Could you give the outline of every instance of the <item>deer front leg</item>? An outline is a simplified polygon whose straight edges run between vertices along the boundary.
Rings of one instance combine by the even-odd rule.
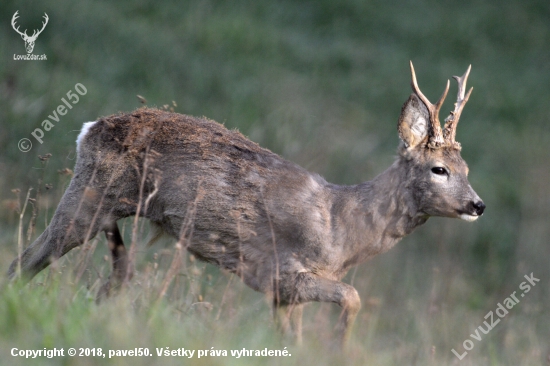
[[[303,308],[305,304],[299,304],[297,305],[291,306],[291,315],[290,313],[292,327],[294,332],[295,341],[297,345],[302,345],[302,326]]]
[[[118,228],[116,221],[106,226],[104,230],[108,243],[112,258],[112,271],[106,283],[102,285],[97,295],[96,301],[99,302],[104,298],[110,296],[111,292],[116,292],[122,285],[126,276],[128,265],[128,261],[127,252],[121,235]]]
[[[292,337],[294,342],[298,345],[301,345],[302,341],[302,317],[304,304],[279,305],[274,301],[273,311],[274,321],[278,329],[283,335]]]
[[[347,284],[338,281],[327,279],[311,273],[301,273],[296,276],[292,288],[285,286],[287,291],[291,292],[290,304],[301,304],[312,301],[323,302],[332,302],[337,304],[342,307],[342,313],[338,321],[336,328],[341,346],[344,346],[350,336],[353,323],[361,306],[360,298],[355,288]]]

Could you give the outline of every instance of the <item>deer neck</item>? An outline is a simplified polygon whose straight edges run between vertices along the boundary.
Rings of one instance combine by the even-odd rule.
[[[385,171],[371,181],[354,186],[337,188],[339,192],[334,211],[334,219],[340,222],[335,227],[343,227],[342,232],[335,232],[337,245],[343,250],[344,270],[355,264],[363,262],[376,255],[385,252],[395,245],[401,238],[410,233],[418,226],[426,222],[429,217],[417,209],[412,193],[408,185],[406,162],[403,158],[399,158]]]

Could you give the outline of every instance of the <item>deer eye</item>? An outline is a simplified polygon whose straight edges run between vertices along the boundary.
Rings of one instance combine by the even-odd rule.
[[[446,169],[442,167],[434,167],[430,170],[435,174],[440,175],[444,175],[448,174]]]

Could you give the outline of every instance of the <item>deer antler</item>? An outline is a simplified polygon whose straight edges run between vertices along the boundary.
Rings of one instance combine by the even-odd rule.
[[[29,38],[37,38],[40,33],[44,30],[49,20],[49,18],[45,12],[45,15],[42,17],[45,18],[45,22],[42,22],[42,29],[40,29],[37,33],[37,30],[34,30],[33,35]]]
[[[448,92],[450,82],[447,80],[446,88],[441,96],[435,105],[430,102],[419,89],[416,78],[414,67],[411,60],[410,65],[412,77],[412,88],[414,92],[426,106],[429,112],[429,134],[428,147],[437,148],[445,143],[438,116],[439,112]]]
[[[16,11],[12,18],[11,24],[14,30],[19,34],[24,37],[28,37],[27,33],[26,35],[26,30],[23,32],[19,31],[19,26],[16,27],[16,20],[19,16],[18,15],[18,11]]]
[[[453,77],[458,83],[458,91],[457,100],[454,111],[451,111],[449,116],[445,119],[445,123],[444,127],[443,136],[447,144],[453,144],[459,147],[461,145],[455,141],[456,131],[456,127],[460,117],[462,111],[474,87],[472,87],[465,96],[466,85],[467,79],[469,75],[471,68],[471,64],[466,71],[461,77],[453,76]]]

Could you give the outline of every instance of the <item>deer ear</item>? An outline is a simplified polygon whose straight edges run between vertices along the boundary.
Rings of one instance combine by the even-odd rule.
[[[424,104],[414,93],[409,98],[405,103],[402,108],[398,123],[398,131],[400,139],[402,140],[407,148],[414,148],[424,141],[428,135],[429,112],[427,108]]]

